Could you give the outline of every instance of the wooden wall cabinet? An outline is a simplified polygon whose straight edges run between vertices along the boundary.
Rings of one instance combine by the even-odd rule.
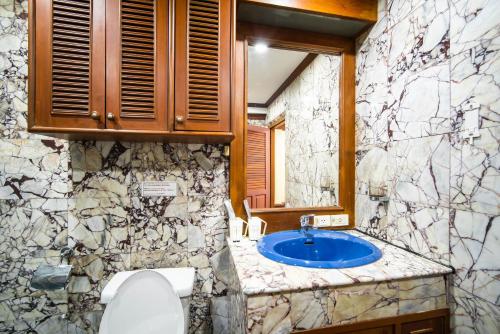
[[[34,132],[59,133],[88,138],[112,137],[119,138],[193,140],[224,142],[233,139],[230,130],[231,17],[232,1],[217,0],[30,0],[30,28],[29,129]],[[175,46],[173,35],[175,30]]]

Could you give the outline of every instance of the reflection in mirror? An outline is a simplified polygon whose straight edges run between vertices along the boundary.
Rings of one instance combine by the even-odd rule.
[[[317,54],[255,45],[248,48],[248,126],[246,151],[247,155],[247,198],[252,208],[275,208],[279,207],[296,208],[333,206],[338,205],[339,173],[339,84],[341,59],[340,55]]]

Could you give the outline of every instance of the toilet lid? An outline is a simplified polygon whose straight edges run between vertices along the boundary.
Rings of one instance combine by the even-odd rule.
[[[150,270],[146,270],[135,273],[126,280],[119,288],[116,295],[106,307],[100,326],[99,334],[163,334],[167,333],[172,334],[182,334],[184,331],[184,319],[182,306],[179,298],[172,287],[170,283],[165,277],[158,273]]]

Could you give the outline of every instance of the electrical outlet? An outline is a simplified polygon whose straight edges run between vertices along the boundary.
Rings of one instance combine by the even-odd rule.
[[[338,215],[332,215],[331,218],[331,226],[348,226],[349,224],[349,218],[348,214],[342,214]]]
[[[319,216],[314,216],[314,226],[317,227],[326,227],[330,226],[331,222],[330,216],[328,215],[321,215]]]

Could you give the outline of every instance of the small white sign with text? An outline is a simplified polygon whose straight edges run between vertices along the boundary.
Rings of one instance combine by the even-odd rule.
[[[177,196],[177,183],[174,181],[143,181],[141,184],[141,191],[142,197],[150,197],[165,196],[169,197],[173,196]]]

